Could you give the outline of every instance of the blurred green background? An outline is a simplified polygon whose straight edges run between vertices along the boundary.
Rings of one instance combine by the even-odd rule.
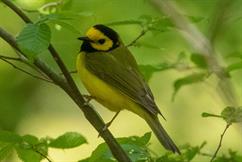
[[[103,142],[102,138],[97,138],[98,134],[91,125],[87,122],[82,113],[69,97],[58,87],[33,78],[14,69],[12,67],[0,60],[0,129],[14,131],[20,134],[33,134],[39,137],[48,136],[56,137],[61,134],[68,131],[77,131],[84,135],[87,139],[89,143],[78,148],[64,151],[52,149],[50,151],[50,157],[56,161],[61,162],[70,162],[79,160],[89,156],[99,143]],[[155,73],[149,82],[149,84],[154,94],[156,101],[167,120],[167,123],[161,119],[161,122],[178,145],[189,143],[193,145],[199,145],[204,141],[208,142],[205,151],[213,153],[219,140],[220,135],[226,124],[223,120],[212,118],[202,118],[200,113],[205,112],[219,114],[223,108],[227,106],[217,91],[217,85],[218,81],[215,76],[210,77],[204,82],[183,87],[178,93],[174,102],[171,101],[173,90],[173,83],[177,79],[197,71],[197,69],[173,69]],[[160,15],[147,0],[74,0],[68,2],[62,6],[61,11],[66,12],[73,12],[79,15],[76,19],[69,22],[83,35],[88,28],[93,25],[99,23],[106,24],[114,22],[128,20],[136,20],[143,15],[150,15],[158,18]],[[130,49],[137,60],[138,64],[157,64],[163,62],[175,62],[180,52],[187,53],[184,57],[184,64],[192,64],[189,60],[189,53],[193,52],[189,44],[185,41],[177,30],[172,29],[167,31],[154,33],[149,32],[139,40],[138,45],[130,47]],[[235,61],[239,58],[227,58],[228,55],[235,52],[242,51],[242,15],[242,0],[234,0],[232,4],[226,7],[226,22],[224,18],[215,33],[217,33],[214,44],[217,51],[222,55],[218,57],[224,67]],[[80,43],[76,38],[81,35],[64,28],[59,28],[58,24],[50,24],[52,31],[52,36],[51,41],[60,54],[66,64],[70,70],[75,70],[75,59],[79,51]],[[216,11],[220,0],[174,0],[181,9],[185,15],[204,18],[203,20],[195,24],[207,37],[209,35],[211,22]],[[130,112],[123,111],[113,123],[110,128],[111,132],[117,137],[136,135],[142,135],[146,132],[151,131],[143,120]],[[0,2],[0,26],[4,28],[15,35],[17,35],[25,25],[15,14]],[[242,129],[241,125],[233,125],[226,134],[221,151],[225,152],[230,148],[242,153]],[[125,43],[127,44],[136,38],[142,29],[136,25],[117,25],[111,27],[118,32]],[[240,105],[242,104],[242,71],[238,70],[231,73],[231,80],[234,87],[237,99]],[[114,114],[97,103],[92,101],[96,109],[106,121],[110,120]],[[15,52],[4,41],[0,39],[0,55],[15,56]],[[162,154],[164,150],[153,135],[150,148],[158,154]],[[48,52],[43,52],[39,57],[49,63],[54,69],[58,70]],[[74,73],[73,77],[83,93],[87,93],[80,82],[79,78]],[[39,14],[35,12],[30,12],[29,15],[33,20],[37,20]],[[195,159],[200,162],[205,159]],[[18,160],[13,157],[14,162]]]

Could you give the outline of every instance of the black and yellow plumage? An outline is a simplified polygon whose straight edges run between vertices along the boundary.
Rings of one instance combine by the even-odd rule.
[[[115,31],[103,25],[95,25],[87,31],[86,37],[78,38],[84,41],[83,42],[80,54],[78,55],[76,64],[78,72],[84,85],[88,91],[95,99],[97,101],[112,111],[118,112],[124,109],[128,110],[142,117],[149,125],[161,143],[165,148],[174,152],[180,153],[180,151],[161,125],[158,119],[158,114],[162,114],[155,103],[153,95],[148,85],[144,79],[138,68],[138,66],[134,58],[128,49],[124,45]]]

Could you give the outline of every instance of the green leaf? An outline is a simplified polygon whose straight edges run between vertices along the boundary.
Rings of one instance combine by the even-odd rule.
[[[0,160],[2,160],[6,158],[8,156],[9,156],[12,151],[14,147],[14,146],[11,142],[10,144],[8,143],[1,143],[0,148]]]
[[[181,88],[182,87],[186,85],[188,85],[201,82],[204,81],[205,77],[206,79],[207,74],[205,73],[196,73],[189,75],[183,78],[179,79],[174,82],[174,90],[172,98],[173,102],[175,98],[175,96],[177,93]]]
[[[151,134],[153,133],[150,132],[146,132],[148,133],[145,133],[142,137],[138,138],[138,143],[142,144],[140,145],[143,146],[144,146],[148,144],[151,138]]]
[[[190,58],[193,63],[197,65],[197,67],[207,69],[205,68],[209,68],[208,67],[206,60],[204,56],[200,54],[192,53]]]
[[[156,31],[164,32],[165,31],[169,31],[172,27],[173,29],[174,25],[171,20],[167,17],[164,17],[160,18],[153,18],[152,22],[148,27],[149,30]]]
[[[24,156],[28,156],[29,153],[32,156],[36,157],[36,160],[40,159],[44,159],[46,157],[43,157],[49,155],[48,154],[48,148],[47,139],[42,139],[40,140],[36,137],[32,135],[26,135],[21,138],[23,138],[23,142],[18,145],[17,149],[19,149],[19,152],[20,156],[23,156],[23,158],[27,158]],[[39,156],[37,156],[36,153],[40,155],[42,156]]]
[[[200,16],[186,16],[190,21],[194,23],[198,23],[204,20],[205,20],[205,18]]]
[[[242,62],[236,62],[238,63],[234,63],[230,65],[226,68],[227,72],[230,72],[236,70],[242,69]]]
[[[137,162],[147,162],[151,161],[151,156],[147,150],[147,145],[150,139],[151,135],[150,131],[141,137],[135,136],[120,138],[117,139],[117,140],[121,145],[121,146],[126,152],[128,154],[132,161]],[[113,157],[111,152],[106,144],[107,143],[102,143],[94,150],[91,156],[90,158],[89,156],[88,162],[97,162],[95,161],[102,162],[112,162],[116,161]]]
[[[187,160],[190,161],[198,154],[200,150],[198,146],[196,147],[192,147],[188,148],[184,154],[185,155]]]
[[[242,107],[238,107],[238,108],[228,106],[228,107],[225,108],[221,113],[221,115],[226,122],[229,123],[235,123],[242,122]]]
[[[21,138],[23,138],[23,140],[29,144],[34,145],[39,143],[39,139],[36,137],[32,135],[25,135]]]
[[[229,154],[224,154],[218,157],[213,161],[216,162],[241,162],[242,160],[242,156],[237,153],[237,152],[230,150],[229,149]]]
[[[17,37],[17,43],[22,52],[26,54],[28,57],[32,58],[44,51],[47,50],[48,47],[50,43],[51,34],[50,29],[47,24],[42,23],[44,24],[27,24]]]
[[[165,63],[161,63],[157,65],[139,65],[139,68],[147,81],[149,81],[155,72],[158,72],[166,70],[173,68],[173,65],[172,65],[168,63],[164,62]]]
[[[33,150],[31,149],[33,148],[26,148],[26,145],[20,144],[16,146],[15,147],[15,148],[17,152],[19,158],[24,162],[40,162],[43,157],[38,153]]]
[[[87,143],[86,139],[80,134],[75,132],[68,132],[60,136],[55,139],[51,140],[51,142],[49,144],[50,147],[56,148],[60,148],[64,149],[77,147],[85,143]]]
[[[18,135],[12,132],[6,131],[0,131],[0,140],[1,142],[12,143],[16,143],[21,142],[22,139],[21,136]]]
[[[242,51],[235,51],[230,53],[225,57],[229,57],[227,58],[232,57],[233,57],[242,59]]]

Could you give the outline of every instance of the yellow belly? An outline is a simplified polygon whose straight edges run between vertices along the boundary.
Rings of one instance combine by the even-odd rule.
[[[77,70],[78,72],[84,85],[89,93],[101,104],[111,110],[116,112],[119,111],[123,109],[127,109],[139,115],[142,115],[142,111],[140,107],[127,96],[123,94],[114,88],[110,86],[103,81],[98,78],[86,69],[85,64],[85,60],[84,54],[80,53],[77,58],[77,64],[76,62]]]

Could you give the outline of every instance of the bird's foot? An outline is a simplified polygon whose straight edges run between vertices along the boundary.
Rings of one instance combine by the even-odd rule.
[[[110,127],[111,125],[114,120],[118,115],[120,112],[119,110],[117,113],[116,111],[116,113],[112,119],[110,119],[112,120],[105,124],[105,125],[99,133],[98,137],[100,137],[101,134],[108,129],[109,125]]]
[[[85,104],[89,104],[89,102],[93,99],[95,99],[95,97],[90,95],[84,95],[86,94],[83,95],[81,96],[85,98]]]
[[[112,121],[109,122],[105,124],[105,125],[100,132],[99,131],[98,137],[100,137],[102,133],[106,131],[111,125]]]

